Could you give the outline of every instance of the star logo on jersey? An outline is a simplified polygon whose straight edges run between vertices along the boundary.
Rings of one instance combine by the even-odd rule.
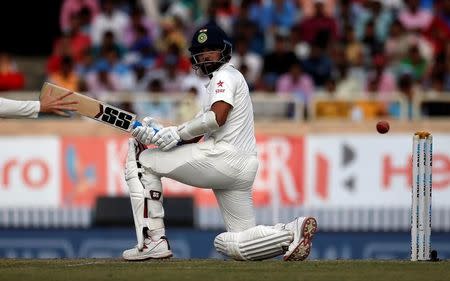
[[[217,86],[219,87],[223,87],[224,82],[220,80],[221,81],[217,82]]]

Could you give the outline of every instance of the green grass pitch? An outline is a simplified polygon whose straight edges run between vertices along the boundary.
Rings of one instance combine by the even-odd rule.
[[[42,260],[24,259],[20,260],[10,259],[0,259],[0,280],[24,280],[28,281],[77,280],[85,281],[96,280],[105,280],[109,281],[118,280],[166,280],[170,281],[187,280],[249,280],[259,280],[309,280],[313,281],[330,280],[353,280],[357,281],[376,280],[386,281],[419,280],[450,280],[450,262],[446,261],[434,262],[384,261],[357,261],[353,260],[286,262],[275,260],[256,262],[246,262],[226,261],[209,259],[205,260],[184,260],[174,259],[159,261],[129,262],[117,259],[52,259]]]

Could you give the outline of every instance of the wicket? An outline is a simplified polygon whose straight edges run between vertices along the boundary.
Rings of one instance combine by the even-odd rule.
[[[415,132],[413,139],[413,155],[412,160],[413,170],[412,175],[413,179],[412,194],[411,219],[411,261],[423,261],[430,260],[431,242],[431,231],[432,175],[432,135],[428,132]]]

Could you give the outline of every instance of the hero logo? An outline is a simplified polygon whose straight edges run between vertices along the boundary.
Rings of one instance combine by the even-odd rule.
[[[47,163],[41,159],[33,158],[21,161],[15,158],[13,158],[5,161],[0,170],[1,174],[1,188],[6,189],[10,188],[16,184],[19,179],[26,186],[32,189],[40,189],[44,187],[49,182],[50,174],[50,169],[48,163]]]

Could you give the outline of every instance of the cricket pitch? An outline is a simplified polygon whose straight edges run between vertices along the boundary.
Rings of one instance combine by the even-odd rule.
[[[35,280],[39,281],[66,280],[98,281],[103,280],[166,280],[170,281],[187,280],[284,280],[312,280],[316,281],[327,280],[380,280],[384,281],[421,280],[450,280],[450,261],[430,262],[390,261],[368,260],[311,261],[297,262],[285,262],[277,260],[254,262],[240,262],[225,260],[210,259],[200,260],[187,260],[173,259],[158,261],[128,262],[118,259],[0,259],[0,280]]]

